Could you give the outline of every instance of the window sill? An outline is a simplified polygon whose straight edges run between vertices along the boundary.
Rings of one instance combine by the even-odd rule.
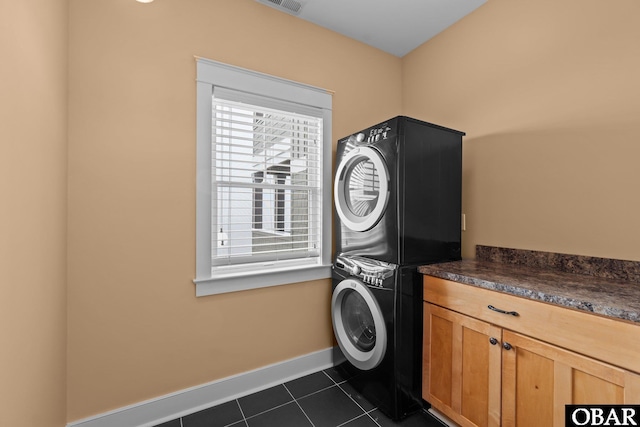
[[[255,289],[296,283],[314,280],[331,278],[331,265],[304,266],[288,267],[282,270],[256,271],[199,279],[193,281],[196,285],[196,297]]]

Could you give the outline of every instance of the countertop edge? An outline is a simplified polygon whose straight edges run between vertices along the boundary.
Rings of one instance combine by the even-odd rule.
[[[605,304],[592,301],[588,301],[572,297],[566,295],[554,294],[548,292],[544,292],[534,289],[535,286],[528,287],[521,284],[516,285],[498,282],[455,272],[447,271],[446,266],[457,263],[453,262],[454,263],[434,264],[418,267],[418,272],[426,275],[434,276],[439,278],[512,295],[551,304],[562,307],[573,309],[614,319],[624,321],[640,324],[640,312],[631,311]]]

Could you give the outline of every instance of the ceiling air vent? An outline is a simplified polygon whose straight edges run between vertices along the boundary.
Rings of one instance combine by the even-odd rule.
[[[303,4],[295,0],[255,0],[259,2],[275,8],[282,11],[286,12],[290,14],[297,15],[300,13]]]

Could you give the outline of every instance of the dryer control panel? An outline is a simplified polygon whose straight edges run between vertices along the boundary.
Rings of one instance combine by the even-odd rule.
[[[394,274],[397,268],[397,265],[362,257],[342,255],[337,257],[334,268],[340,269],[346,272],[351,276],[357,277],[364,283],[375,287],[384,288],[389,288],[393,287]]]

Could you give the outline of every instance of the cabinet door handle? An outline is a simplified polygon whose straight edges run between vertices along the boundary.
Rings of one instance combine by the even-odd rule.
[[[498,340],[494,337],[490,337],[489,341],[491,345],[495,345],[498,344]]]
[[[515,316],[519,316],[519,313],[515,311],[506,311],[495,307],[491,305],[488,305],[488,308],[493,311],[495,311],[499,313]]]
[[[512,348],[511,344],[507,343],[509,342],[504,342],[506,343],[503,343],[503,348],[506,350],[511,350]]]

